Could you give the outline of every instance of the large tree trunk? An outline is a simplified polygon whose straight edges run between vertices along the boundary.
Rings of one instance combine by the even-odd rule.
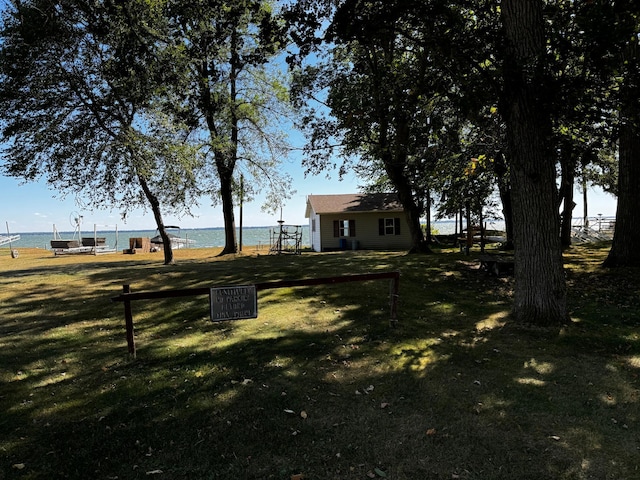
[[[220,190],[223,212],[225,235],[225,244],[223,250],[219,255],[223,255],[237,253],[236,231],[234,210],[233,193],[233,171],[223,166],[218,169],[220,181]]]
[[[502,210],[505,223],[505,230],[506,240],[502,247],[503,250],[514,250],[514,244],[513,209],[513,205],[510,187],[499,186],[500,197],[503,208]]]
[[[563,248],[567,248],[571,246],[572,242],[572,215],[575,204],[573,199],[574,197],[574,188],[576,164],[573,150],[569,145],[565,145],[561,152],[561,170],[560,191],[558,197],[558,210],[562,204],[563,206],[561,217],[561,226],[560,230],[561,244]]]
[[[225,255],[239,252],[236,240],[236,232],[233,199],[233,173],[236,165],[239,140],[239,121],[235,110],[238,99],[237,84],[237,76],[240,69],[240,60],[238,50],[238,31],[234,29],[231,35],[231,52],[229,82],[231,107],[229,122],[231,129],[230,141],[231,147],[229,152],[225,153],[219,152],[216,159],[220,183],[224,222],[225,234],[225,245],[222,251],[219,255]]]
[[[513,233],[513,207],[511,193],[511,185],[508,178],[509,171],[505,157],[504,152],[500,151],[496,156],[496,160],[494,163],[494,171],[497,177],[499,193],[502,205],[502,209],[505,225],[505,230],[506,240],[502,247],[505,250],[514,250]]]
[[[164,263],[165,265],[174,264],[174,258],[171,241],[166,231],[163,221],[160,207],[160,203],[156,195],[150,189],[146,180],[143,176],[138,175],[139,182],[144,193],[151,206],[152,211],[160,235],[163,241]]]
[[[559,233],[559,215],[556,206],[557,189],[554,155],[551,146],[551,123],[550,116],[545,106],[548,102],[545,68],[545,42],[542,0],[503,0],[501,12],[506,38],[504,73],[505,92],[501,104],[507,127],[507,137],[510,153],[514,224],[515,262],[515,287],[512,314],[515,321],[543,326],[558,325],[567,322],[566,290]]]
[[[427,188],[426,195],[426,204],[425,208],[426,212],[425,238],[427,243],[431,244],[433,240],[432,236],[431,209],[432,207],[431,190]]]
[[[382,160],[389,179],[395,188],[400,202],[404,209],[410,232],[412,243],[409,253],[432,253],[425,238],[420,221],[422,209],[414,197],[414,186],[406,170],[407,160],[406,146],[410,140],[409,119],[402,113],[402,108],[398,105],[392,128],[390,127],[387,110],[381,108],[379,116],[381,132],[379,142]],[[379,91],[378,97],[383,96],[383,92]]]
[[[411,184],[404,172],[402,166],[405,161],[400,161],[390,156],[383,156],[383,160],[387,174],[395,188],[400,202],[403,206],[410,232],[412,243],[409,253],[432,253],[425,238],[420,222],[421,210],[414,198]]]
[[[618,201],[617,205],[615,230],[611,249],[607,258],[604,263],[605,267],[631,266],[636,267],[640,266],[640,142],[640,87],[637,83],[637,79],[640,60],[637,37],[627,46],[624,58],[627,68],[625,81],[621,93],[621,105],[620,110],[621,122],[619,144]]]

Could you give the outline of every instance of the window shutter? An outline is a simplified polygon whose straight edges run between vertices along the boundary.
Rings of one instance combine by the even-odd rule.
[[[394,218],[394,225],[395,235],[400,235],[401,231],[400,230],[400,218],[396,218],[398,217]]]
[[[378,220],[379,226],[379,234],[380,236],[384,236],[385,232],[385,227],[384,220],[385,219],[381,218]]]
[[[339,222],[338,220],[334,220],[333,223],[333,236],[335,237],[339,237]]]
[[[356,220],[349,220],[349,235],[350,237],[354,237],[356,236],[355,221]]]

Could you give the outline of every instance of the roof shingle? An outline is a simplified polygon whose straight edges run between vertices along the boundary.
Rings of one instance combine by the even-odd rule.
[[[347,194],[325,195],[309,195],[307,198],[307,206],[306,217],[309,218],[311,209],[317,214],[357,213],[374,212],[402,212],[403,208],[398,199],[397,195],[393,193],[374,193],[372,194]]]

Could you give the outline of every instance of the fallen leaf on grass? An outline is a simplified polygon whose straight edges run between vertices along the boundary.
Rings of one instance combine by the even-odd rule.
[[[19,464],[14,464],[13,463],[12,468],[19,470],[21,470],[25,468],[25,464],[23,463],[17,463]]]
[[[304,478],[304,474],[293,474],[292,476],[291,474],[290,480],[303,480]]]
[[[284,409],[284,412],[290,414],[295,414],[295,411],[294,411],[290,409]]]
[[[382,402],[384,403],[381,403],[380,408],[383,409],[384,409],[390,406],[390,403],[386,402]]]
[[[308,413],[307,415],[306,411],[301,411],[300,416],[302,417],[300,418],[306,419],[308,417]]]
[[[357,395],[361,395],[363,393],[368,395],[370,393],[374,390],[375,387],[373,385],[369,385],[369,386],[362,389],[362,392],[360,390],[356,390],[355,394]]]
[[[428,430],[427,428],[426,434],[427,436],[431,436],[436,435],[437,432],[435,428],[429,428]]]
[[[147,471],[146,474],[147,475],[163,474],[163,471],[159,469],[157,469],[155,470]]]
[[[383,478],[387,478],[387,473],[382,470],[378,468],[375,468],[372,472],[371,470],[367,472],[367,477],[371,478],[375,478],[379,477]]]

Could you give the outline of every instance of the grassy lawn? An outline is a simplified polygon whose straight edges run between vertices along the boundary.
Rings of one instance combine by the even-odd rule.
[[[241,257],[217,258],[214,250],[196,249],[176,251],[177,266],[163,266],[160,254],[57,257],[43,250],[21,250],[17,260],[0,248],[0,479],[360,479],[640,479],[640,273],[632,270],[608,271],[598,268],[608,250],[604,246],[574,247],[565,257],[572,325],[559,332],[511,325],[508,318],[512,279],[490,277],[479,271],[473,258],[448,249],[426,257],[395,252],[348,252],[279,257],[253,254],[249,247]],[[259,292],[258,319],[211,323],[206,296],[133,303],[137,359],[128,357],[122,304],[110,301],[129,283],[133,291],[227,285],[396,270],[401,272],[397,328],[389,327],[389,284],[388,280],[267,290]]]

